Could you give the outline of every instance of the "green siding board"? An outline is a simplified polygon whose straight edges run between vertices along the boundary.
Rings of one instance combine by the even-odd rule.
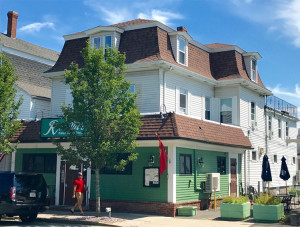
[[[135,150],[139,154],[137,160],[133,162],[132,169],[132,175],[100,174],[100,195],[102,199],[123,200],[136,200],[140,201],[163,202],[167,202],[167,171],[164,171],[163,175],[160,175],[160,187],[144,187],[144,175],[144,167],[150,167],[148,163],[150,156],[155,155],[155,164],[151,167],[159,167],[159,147],[140,147]],[[91,187],[91,198],[95,198],[95,176],[96,175],[92,174]]]
[[[217,197],[222,197],[228,195],[229,191],[229,177],[228,172],[229,174],[228,157],[228,153],[223,152],[209,151],[199,150],[195,150],[195,158],[194,155],[194,150],[192,149],[177,147],[176,154],[176,201],[179,202],[191,201],[195,200],[208,199],[210,195],[209,193],[203,193],[203,191],[200,187],[201,182],[206,180],[206,173],[213,173],[217,172],[217,156],[222,156],[226,157],[226,174],[220,176],[220,192],[216,193]],[[192,175],[188,176],[180,174],[180,154],[190,154],[192,157]],[[198,159],[198,157],[202,157],[204,162],[204,166],[202,168],[198,166],[198,164],[195,165],[194,158]],[[197,168],[197,176],[195,176],[195,168]],[[197,191],[195,188],[195,183],[197,183]],[[191,184],[188,180],[192,180]]]
[[[23,158],[23,154],[28,154],[33,153],[37,154],[42,153],[56,153],[56,149],[51,148],[39,149],[30,148],[30,149],[23,149],[18,148],[15,154],[15,172],[22,172]],[[44,177],[47,184],[48,185],[56,186],[56,173],[42,173],[43,177]]]

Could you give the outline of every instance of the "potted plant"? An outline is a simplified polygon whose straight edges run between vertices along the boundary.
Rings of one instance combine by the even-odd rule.
[[[231,219],[244,219],[249,217],[250,215],[250,206],[249,197],[247,196],[234,197],[232,196],[226,196],[228,197],[224,197],[220,207],[221,207],[221,216],[222,218]]]
[[[289,194],[295,197],[297,193],[297,191],[295,187],[292,187],[290,190]]]
[[[281,202],[281,198],[280,198],[266,194],[262,194],[254,200],[253,211],[253,216],[254,220],[264,221],[271,222],[276,222],[284,216],[284,207],[282,203]]]

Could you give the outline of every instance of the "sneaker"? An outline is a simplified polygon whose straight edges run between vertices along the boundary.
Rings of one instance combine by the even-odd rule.
[[[74,213],[74,212],[71,208],[70,211],[73,215]]]

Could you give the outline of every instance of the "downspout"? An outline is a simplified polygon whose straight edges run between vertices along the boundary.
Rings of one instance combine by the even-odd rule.
[[[268,130],[267,131],[268,126],[268,121],[266,113],[266,108],[264,108],[265,123],[265,150],[267,155],[268,153],[268,134],[267,136]]]
[[[199,191],[203,189],[200,188],[200,184],[198,187],[197,181],[197,177],[198,173],[197,169],[198,171],[198,161],[197,163],[198,158],[197,160],[198,156],[196,159],[196,151],[197,150],[193,149],[194,161],[194,169],[195,167],[194,176],[194,189],[195,191]]]

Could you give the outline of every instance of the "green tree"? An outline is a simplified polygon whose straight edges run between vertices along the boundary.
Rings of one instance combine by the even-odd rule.
[[[14,68],[9,59],[4,54],[0,52],[0,153],[5,153],[7,154],[15,151],[16,146],[14,146],[9,142],[9,138],[11,138],[14,134],[21,126],[21,122],[16,120],[19,114],[18,110],[22,102],[21,98],[16,102],[16,90],[14,86],[15,82],[16,82],[17,78],[14,73]]]
[[[62,107],[63,113],[63,123],[56,125],[62,130],[68,133],[68,141],[71,143],[69,148],[65,148],[58,142],[57,144],[58,152],[65,159],[73,164],[83,163],[87,166],[91,166],[95,170],[96,206],[97,216],[100,216],[100,171],[102,167],[113,168],[120,171],[130,162],[136,160],[137,154],[133,152],[137,145],[135,141],[141,125],[140,117],[140,113],[136,108],[135,101],[136,95],[129,91],[130,82],[125,79],[125,55],[120,53],[116,50],[107,48],[104,55],[104,49],[91,48],[89,42],[82,52],[84,62],[84,66],[79,69],[77,64],[71,63],[69,70],[65,71],[66,82],[70,87],[73,99],[72,105]],[[118,159],[120,153],[128,153],[128,158]],[[82,134],[78,135],[75,128],[82,128]]]

